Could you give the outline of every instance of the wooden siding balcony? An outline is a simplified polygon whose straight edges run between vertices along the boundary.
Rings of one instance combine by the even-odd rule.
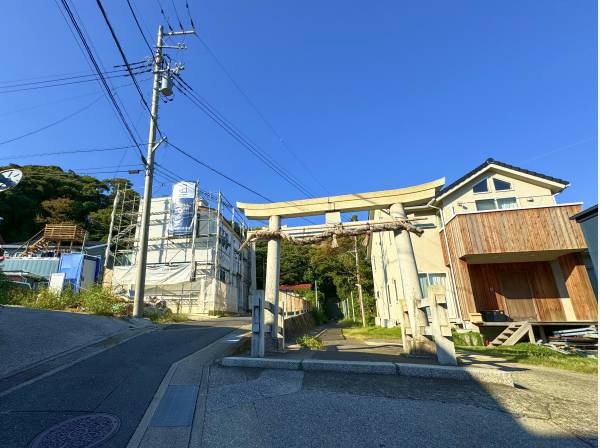
[[[448,247],[443,252],[446,264],[452,268],[461,316],[468,321],[470,313],[500,309],[516,321],[529,313],[534,320],[549,321],[584,321],[597,319],[597,301],[581,254],[587,247],[583,234],[578,224],[569,218],[580,211],[580,204],[563,204],[550,206],[510,209],[458,214],[448,221],[440,234],[442,247],[446,248],[444,232],[448,235]]]
[[[566,204],[527,208],[522,208],[464,213],[456,215],[446,223],[445,227],[448,237],[448,242],[455,256],[461,259],[471,256],[490,254],[521,253],[538,253],[542,252],[563,253],[582,251],[587,248],[584,236],[578,224],[569,218],[581,210],[581,206],[577,204]]]

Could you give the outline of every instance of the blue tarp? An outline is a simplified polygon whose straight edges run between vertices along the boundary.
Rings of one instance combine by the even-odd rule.
[[[99,258],[79,253],[72,253],[68,254],[63,254],[61,257],[58,272],[62,272],[65,273],[65,284],[70,284],[73,290],[77,293],[82,285],[82,280],[86,280],[87,284],[98,281],[100,266]],[[93,273],[93,279],[86,279],[83,274],[89,271],[90,264],[94,264],[91,268]]]

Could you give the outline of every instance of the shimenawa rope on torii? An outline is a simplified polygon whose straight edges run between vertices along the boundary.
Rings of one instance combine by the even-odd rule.
[[[368,236],[374,232],[395,231],[406,231],[414,233],[419,236],[423,234],[423,230],[418,228],[409,221],[403,220],[395,220],[377,223],[368,223],[360,225],[356,225],[351,228],[344,228],[344,224],[335,224],[331,225],[331,229],[325,229],[321,234],[310,236],[296,237],[288,234],[285,230],[271,230],[265,229],[248,231],[246,239],[237,251],[242,251],[248,244],[258,241],[267,241],[273,239],[285,240],[300,245],[305,245],[318,243],[332,237],[332,247],[338,247],[337,237],[356,236],[364,234]]]

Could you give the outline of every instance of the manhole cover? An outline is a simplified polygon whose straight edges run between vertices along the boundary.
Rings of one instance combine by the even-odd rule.
[[[95,447],[115,434],[118,430],[120,426],[120,420],[116,416],[109,414],[90,414],[76,417],[64,421],[50,428],[39,435],[36,438],[31,444],[31,448],[90,448]]]

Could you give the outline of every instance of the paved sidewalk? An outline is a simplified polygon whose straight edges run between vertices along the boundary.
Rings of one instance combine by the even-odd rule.
[[[197,353],[178,363],[168,374],[128,448],[169,446],[173,448],[328,447],[420,448],[424,447],[498,447],[587,448],[597,446],[597,381],[595,376],[514,364],[492,358],[465,359],[464,363],[509,370],[515,379],[516,387],[447,380],[378,375],[362,375],[343,373],[227,367],[204,362],[211,357]],[[339,333],[331,332],[325,339],[331,345],[339,346]],[[360,341],[345,341],[340,345],[349,346]]]
[[[559,372],[549,381],[553,386],[547,387],[549,371],[538,369],[516,372],[520,388],[492,385],[484,386],[474,383],[377,375],[370,376],[336,373],[227,368],[214,365],[209,368],[205,404],[196,409],[196,421],[205,423],[194,428],[194,443],[188,446],[208,448],[247,447],[424,447],[524,447],[583,448],[596,446],[596,378],[592,375],[581,375]],[[567,380],[569,386],[557,386]]]

